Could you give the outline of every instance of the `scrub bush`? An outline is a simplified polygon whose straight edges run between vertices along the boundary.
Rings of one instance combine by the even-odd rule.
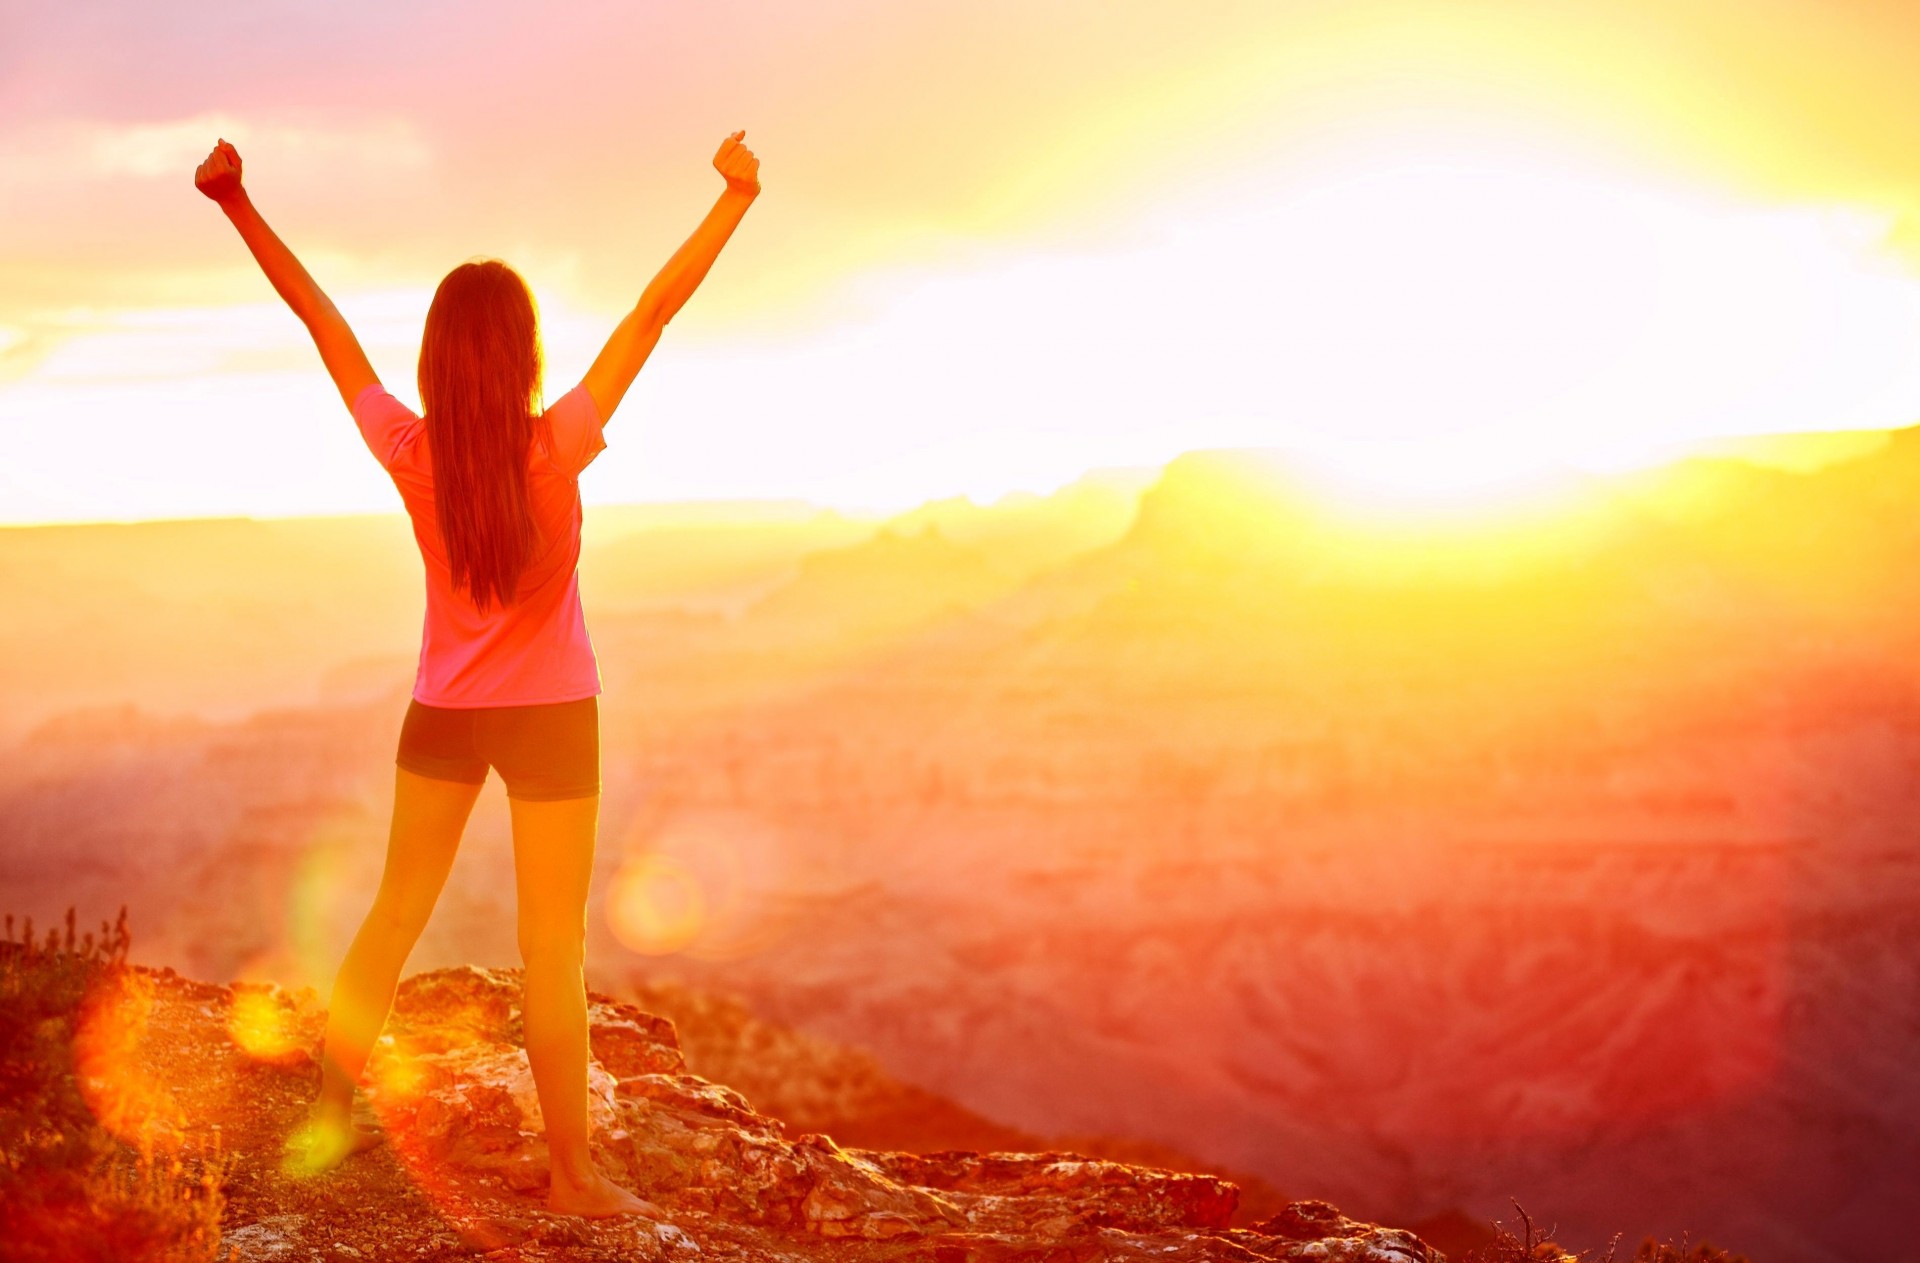
[[[123,1260],[138,1263],[188,1263],[214,1259],[218,1248],[223,1160],[219,1154],[183,1156],[177,1149],[156,1154],[151,1136],[124,1140],[105,1129],[90,1109],[76,1070],[75,1029],[89,999],[115,993],[133,983],[126,909],[115,922],[78,936],[74,910],[68,910],[64,927],[37,938],[30,917],[16,939],[13,916],[7,916],[0,948],[0,1102],[0,1234],[9,1258],[25,1263]]]

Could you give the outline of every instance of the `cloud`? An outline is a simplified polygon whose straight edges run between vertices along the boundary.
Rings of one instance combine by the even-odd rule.
[[[0,364],[10,350],[23,353],[36,344],[39,352],[30,366],[35,382],[54,384],[150,383],[165,379],[212,379],[224,374],[265,371],[318,373],[321,367],[308,334],[279,300],[219,306],[99,310],[83,308],[44,313],[25,330],[0,326]],[[417,345],[430,291],[391,290],[349,295],[338,301],[366,351],[377,360],[406,362]],[[18,346],[9,347],[9,335],[17,335]]]
[[[125,180],[179,179],[191,171],[221,137],[233,143],[245,156],[250,145],[273,153],[277,162],[294,164],[348,161],[355,170],[412,170],[432,165],[434,150],[414,124],[402,118],[382,118],[321,126],[301,122],[241,117],[223,112],[210,112],[173,120],[128,124],[79,119],[41,120],[9,134],[0,134],[0,187],[43,187],[49,183],[80,183]]]

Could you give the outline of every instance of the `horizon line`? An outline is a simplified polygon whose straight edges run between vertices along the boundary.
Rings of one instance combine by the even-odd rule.
[[[718,516],[730,509],[760,511],[763,520],[797,523],[829,518],[878,523],[932,506],[962,501],[985,511],[1017,499],[1044,500],[1080,483],[1105,475],[1130,480],[1144,476],[1159,477],[1173,463],[1192,456],[1223,453],[1302,454],[1296,444],[1239,444],[1187,449],[1157,463],[1093,465],[1045,490],[1014,487],[986,500],[964,490],[897,505],[827,503],[798,495],[693,497],[673,500],[583,500],[583,509],[678,511]],[[1804,474],[1857,459],[1869,453],[1844,451],[1846,441],[1877,438],[1889,443],[1901,434],[1920,433],[1920,420],[1903,426],[1821,430],[1815,429],[1702,438],[1645,467],[1651,469],[1669,468],[1691,460],[1727,460],[1763,469]],[[0,531],[323,521],[406,517],[404,508],[398,505],[386,510],[295,511],[286,514],[212,513],[201,515],[119,518],[79,517],[0,522]],[[1810,440],[1836,442],[1843,450],[1833,458],[1802,467],[1789,460],[1767,457],[1766,449]],[[1624,476],[1628,470],[1584,469],[1568,465],[1564,471],[1602,480]],[[789,513],[774,515],[764,511],[781,509]]]

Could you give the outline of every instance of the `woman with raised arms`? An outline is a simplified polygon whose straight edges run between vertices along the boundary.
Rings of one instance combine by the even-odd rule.
[[[579,384],[542,409],[543,356],[533,296],[519,274],[497,259],[464,262],[441,280],[426,317],[416,376],[423,416],[384,389],[344,318],[257,211],[242,183],[241,157],[221,139],[195,173],[195,186],[223,209],[278,293],[305,325],[361,435],[400,491],[426,572],[426,613],[417,674],[398,744],[394,803],[383,878],[332,990],[318,1095],[307,1121],[289,1141],[289,1163],[298,1171],[317,1174],[378,1139],[353,1121],[355,1087],[393,1003],[399,975],[436,902],[488,769],[498,770],[510,800],[526,1042],[550,1150],[552,1211],[597,1217],[658,1209],[600,1173],[589,1151],[587,1006],[583,969],[585,920],[600,801],[597,664],[584,621],[577,578],[582,513],[577,476],[605,446],[603,430],[669,322],[693,293],[759,192],[758,161],[737,131],[723,141],[712,160],[726,186],[700,225],[645,288]]]

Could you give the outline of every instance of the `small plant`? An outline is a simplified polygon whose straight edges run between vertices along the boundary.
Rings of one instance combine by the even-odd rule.
[[[102,924],[100,935],[76,936],[75,913],[68,910],[64,938],[59,930],[48,930],[44,943],[37,941],[31,917],[26,919],[19,940],[14,938],[14,916],[5,917],[6,939],[0,943],[0,1097],[11,1104],[0,1116],[0,1172],[11,1173],[36,1162],[65,1165],[82,1160],[94,1152],[92,1118],[72,1072],[73,1019],[90,987],[101,977],[125,968],[130,939],[124,906],[115,925]]]
[[[1518,1234],[1499,1221],[1494,1221],[1495,1241],[1466,1253],[1462,1263],[1615,1263],[1621,1235],[1616,1234],[1601,1253],[1590,1250],[1572,1254],[1552,1241],[1553,1229],[1539,1231],[1528,1214],[1516,1200],[1513,1204],[1521,1222]],[[1660,1243],[1649,1237],[1638,1248],[1630,1263],[1749,1263],[1744,1257],[1717,1249],[1707,1244],[1692,1245],[1684,1233],[1680,1244]]]
[[[1718,1249],[1707,1243],[1693,1245],[1684,1233],[1680,1243],[1656,1243],[1651,1237],[1644,1241],[1636,1252],[1633,1263],[1749,1263],[1745,1257]]]
[[[1590,1251],[1577,1254],[1567,1252],[1551,1239],[1554,1230],[1539,1231],[1522,1206],[1515,1200],[1514,1205],[1522,1227],[1517,1234],[1500,1221],[1494,1221],[1495,1240],[1491,1243],[1468,1252],[1462,1263],[1613,1263],[1618,1238],[1608,1245],[1606,1255],[1593,1259]]]
[[[126,910],[123,906],[116,922],[79,935],[74,910],[68,910],[64,927],[37,937],[30,917],[14,938],[14,916],[7,916],[0,948],[0,1099],[8,1103],[0,1112],[0,1235],[10,1258],[27,1263],[105,1260],[171,1263],[212,1260],[218,1248],[225,1158],[219,1153],[184,1155],[176,1149],[156,1154],[150,1135],[131,1145],[108,1131],[95,1116],[76,1076],[75,1029],[90,999],[132,983]]]

